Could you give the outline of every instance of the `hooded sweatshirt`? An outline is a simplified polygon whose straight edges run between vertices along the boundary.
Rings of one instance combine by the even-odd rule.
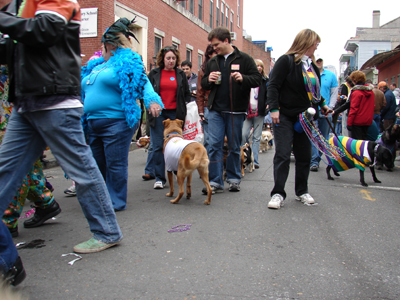
[[[347,124],[349,127],[354,125],[359,126],[368,126],[372,124],[375,104],[375,97],[371,86],[367,85],[357,85],[352,88],[350,99],[350,107],[348,115]]]

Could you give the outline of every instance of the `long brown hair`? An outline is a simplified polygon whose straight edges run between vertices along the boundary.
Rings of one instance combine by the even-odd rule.
[[[214,50],[212,45],[210,44],[209,44],[206,49],[205,52],[205,59],[202,65],[201,64],[201,69],[204,73],[205,71],[205,69],[206,65],[211,58],[211,56],[214,52],[215,54],[215,50]]]
[[[311,47],[316,43],[322,42],[321,41],[321,39],[317,33],[310,29],[302,29],[296,36],[291,47],[290,48],[285,54],[289,55],[291,54],[295,54],[295,62],[300,61],[310,47]],[[311,57],[314,62],[315,58],[314,55]]]

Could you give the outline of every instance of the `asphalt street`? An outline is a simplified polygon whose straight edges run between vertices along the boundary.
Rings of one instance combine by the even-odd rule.
[[[267,209],[273,182],[273,162],[274,149],[259,155],[261,168],[244,176],[239,193],[230,193],[226,184],[224,193],[213,195],[210,206],[204,205],[205,196],[200,193],[203,185],[197,173],[193,176],[191,200],[183,199],[176,205],[168,203],[171,198],[166,197],[168,186],[163,190],[153,190],[154,181],[145,182],[141,178],[145,165],[147,154],[142,148],[130,152],[129,169],[128,209],[116,214],[124,236],[120,245],[98,253],[82,255],[82,259],[71,265],[67,263],[77,257],[61,255],[72,252],[73,246],[90,238],[91,234],[76,197],[68,197],[62,192],[71,185],[60,167],[46,169],[45,173],[55,189],[54,194],[62,209],[62,213],[39,228],[25,229],[20,221],[19,237],[14,239],[15,243],[42,240],[42,246],[19,250],[28,276],[18,288],[32,300],[77,299],[308,299],[400,299],[400,240],[399,235],[400,203],[399,191],[400,161],[396,161],[397,166],[394,172],[376,171],[381,184],[374,183],[368,169],[365,175],[369,188],[360,186],[358,170],[343,172],[335,181],[327,181],[323,162],[318,172],[311,172],[309,179],[309,192],[316,199],[317,205],[307,206],[294,200],[294,162],[290,163],[291,170],[286,187],[288,196],[284,207],[278,210]],[[168,232],[177,225],[187,225],[185,231]],[[28,202],[23,212],[31,210]]]

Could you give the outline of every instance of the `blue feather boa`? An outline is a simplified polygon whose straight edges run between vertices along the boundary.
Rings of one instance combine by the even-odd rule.
[[[159,95],[154,90],[145,73],[144,67],[140,55],[134,52],[130,49],[119,48],[113,52],[114,55],[106,62],[113,66],[114,76],[118,76],[119,82],[119,86],[121,90],[122,106],[128,126],[132,127],[140,120],[142,112],[136,100],[139,99],[143,99],[146,108],[149,109],[150,105],[154,103],[159,104],[163,109],[164,106]],[[105,62],[105,61],[102,57],[89,61],[81,70],[81,78],[83,78],[90,74],[94,68]],[[85,131],[86,127],[86,113],[82,117],[82,123]],[[82,89],[82,99],[84,102],[84,93]]]

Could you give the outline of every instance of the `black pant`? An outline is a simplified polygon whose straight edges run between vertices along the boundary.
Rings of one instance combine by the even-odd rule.
[[[368,138],[367,132],[369,126],[361,126],[353,125],[351,129],[353,130],[349,131],[349,136],[354,139],[361,140],[367,140]]]
[[[290,117],[280,114],[280,124],[274,124],[275,155],[274,158],[274,187],[270,195],[279,194],[286,198],[285,185],[289,173],[290,163],[290,158],[293,144],[293,151],[295,158],[295,192],[297,196],[308,193],[308,179],[310,170],[311,154],[311,144],[307,136],[304,132],[300,133],[294,130],[294,125],[297,120],[297,117]]]

